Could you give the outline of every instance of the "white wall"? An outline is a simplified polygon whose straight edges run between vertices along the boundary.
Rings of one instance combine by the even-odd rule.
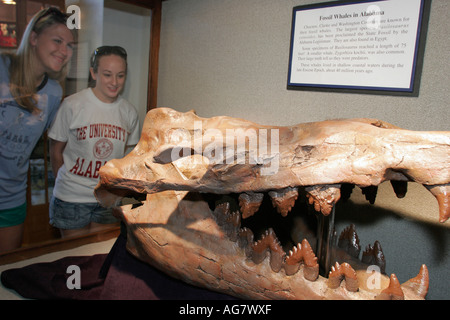
[[[450,2],[445,0],[433,0],[428,35],[420,93],[419,98],[296,91],[286,90],[288,66],[292,9],[294,6],[322,2],[326,0],[170,0],[163,4],[158,101],[158,105],[184,110],[195,109],[200,116],[226,115],[241,117],[261,123],[286,125],[330,118],[368,117],[382,119],[408,129],[421,130],[449,130],[450,111],[448,97],[450,46],[448,39]]]
[[[150,38],[151,20],[151,10],[135,6],[131,6],[117,1],[105,0],[103,27],[103,41],[102,45],[119,45],[127,50],[128,71],[125,89],[122,96],[133,104],[138,111],[140,119],[141,127],[146,114],[147,101],[148,67]]]
[[[104,45],[118,45],[123,47],[127,50],[128,73],[124,91],[121,95],[135,106],[139,114],[141,127],[146,114],[147,98],[148,70],[151,20],[151,11],[147,9],[122,3],[114,0],[66,0],[66,6],[73,4],[80,6],[81,18],[81,28],[78,32],[78,50],[76,76],[76,84],[71,86],[72,93],[79,91],[87,87],[90,58],[93,51],[98,47]],[[69,72],[69,82],[74,80]]]
[[[78,42],[72,58],[72,67],[68,75],[68,79],[66,80],[67,92],[65,92],[69,95],[88,87],[88,79],[90,63],[90,56],[95,49],[97,47],[102,44],[103,32],[103,8],[104,4],[103,0],[66,0],[66,7],[72,5],[76,5],[80,8],[81,22],[81,27],[78,31]]]
[[[224,115],[243,118],[263,124],[284,125],[335,118],[352,118],[357,117],[378,118],[407,129],[418,130],[450,130],[449,86],[450,64],[449,18],[450,0],[433,0],[432,4],[419,98],[353,94],[292,91],[286,89],[288,66],[292,10],[293,6],[324,2],[324,0],[168,0],[163,3],[158,93],[158,107],[170,107],[184,112],[194,108],[201,117]],[[436,223],[438,216],[436,200],[421,185],[411,184],[406,198],[400,200],[395,198],[389,185],[382,184],[374,207],[367,205],[359,190],[354,190],[351,205],[343,205],[344,212],[337,212],[336,222],[338,232],[351,222],[355,223],[363,248],[368,244],[380,239],[387,259],[387,272],[396,273],[402,283],[416,275],[422,263],[428,264],[431,280],[428,298],[448,299],[450,295],[448,284],[450,264],[449,248],[450,242],[449,221],[443,226]],[[414,211],[428,217],[429,223],[412,221],[401,218],[402,213]]]

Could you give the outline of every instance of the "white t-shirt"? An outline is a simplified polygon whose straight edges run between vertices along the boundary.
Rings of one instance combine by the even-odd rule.
[[[119,96],[115,103],[104,103],[97,98],[90,87],[66,98],[61,105],[54,122],[48,133],[49,137],[55,140],[67,143],[63,153],[64,165],[59,169],[54,189],[52,194],[58,199],[69,202],[88,203],[97,202],[93,192],[98,182],[100,167],[110,160],[123,157],[127,146],[137,145],[140,135],[138,114],[134,106]]]

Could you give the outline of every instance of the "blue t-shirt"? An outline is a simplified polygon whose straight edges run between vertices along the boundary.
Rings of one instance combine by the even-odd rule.
[[[10,61],[7,56],[0,55],[0,209],[8,209],[19,206],[26,202],[27,173],[29,166],[29,158],[36,144],[44,132],[51,124],[56,114],[60,104],[62,96],[62,88],[56,80],[49,79],[45,85],[37,92],[37,108],[42,111],[39,113],[32,113],[18,105],[13,98],[9,89],[9,69]]]

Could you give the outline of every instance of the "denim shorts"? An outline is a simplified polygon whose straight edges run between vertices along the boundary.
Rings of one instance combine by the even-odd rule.
[[[69,230],[72,229],[79,229],[85,227],[90,223],[93,222],[101,224],[109,224],[119,221],[112,214],[112,210],[103,207],[97,203],[80,203],[66,202],[56,198],[52,197],[50,204],[49,215],[50,213],[50,224],[56,228]]]

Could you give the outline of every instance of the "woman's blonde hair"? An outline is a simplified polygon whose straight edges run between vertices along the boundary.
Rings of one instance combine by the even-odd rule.
[[[9,55],[11,62],[9,69],[10,79],[10,90],[13,97],[18,104],[24,108],[32,112],[37,110],[36,103],[34,96],[36,92],[35,76],[30,75],[30,70],[36,70],[37,61],[29,41],[32,31],[39,35],[44,30],[49,27],[56,24],[62,24],[66,25],[67,18],[68,16],[54,7],[50,7],[42,10],[35,14],[29,23],[24,33],[20,44],[15,54]],[[59,81],[63,80],[67,73],[68,65],[63,66],[60,72],[47,74],[49,78],[58,80]],[[70,31],[76,39],[76,29]]]

